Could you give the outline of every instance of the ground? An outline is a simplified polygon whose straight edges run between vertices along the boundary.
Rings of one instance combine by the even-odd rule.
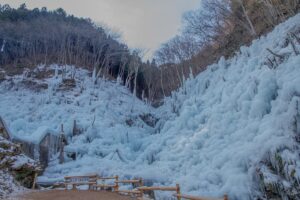
[[[100,191],[77,191],[71,190],[67,191],[63,190],[50,190],[48,191],[43,191],[28,193],[19,197],[18,197],[13,200],[66,200],[86,200],[84,199],[93,200],[128,200],[132,198],[126,196],[122,196],[112,192]]]

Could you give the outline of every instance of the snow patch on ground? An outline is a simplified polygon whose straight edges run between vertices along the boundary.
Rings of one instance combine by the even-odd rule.
[[[15,195],[16,195],[25,191],[27,190],[21,186],[15,181],[12,175],[6,170],[0,170],[0,199],[11,199],[12,197],[10,196]]]

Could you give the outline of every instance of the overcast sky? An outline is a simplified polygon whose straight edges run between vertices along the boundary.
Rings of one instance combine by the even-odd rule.
[[[131,48],[142,48],[150,50],[149,56],[154,50],[158,48],[160,44],[166,41],[176,34],[180,30],[181,22],[181,17],[183,13],[189,10],[196,9],[200,4],[200,0],[0,0],[0,4],[8,4],[14,7],[16,7],[25,2],[28,8],[39,7],[45,6],[49,9],[54,9],[61,7],[71,14],[81,17],[88,17],[97,22],[107,24],[108,26],[121,32],[124,40]]]

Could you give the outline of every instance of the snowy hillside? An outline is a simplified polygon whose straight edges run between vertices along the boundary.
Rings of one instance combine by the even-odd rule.
[[[87,71],[79,70],[76,74],[76,87],[68,90],[60,89],[61,78],[54,75],[39,82],[48,84],[48,88],[37,93],[23,87],[24,80],[29,80],[28,76],[23,75],[1,83],[0,112],[15,136],[33,141],[40,137],[40,130],[50,129],[58,133],[61,122],[65,125],[65,133],[71,135],[74,119],[83,131],[81,135],[68,138],[70,144],[66,147],[67,151],[78,152],[79,156],[76,161],[69,160],[60,166],[55,158],[39,180],[60,180],[64,175],[90,173],[96,172],[105,175],[118,175],[122,178],[127,177],[140,176],[156,184],[168,185],[180,183],[183,193],[217,197],[227,193],[231,199],[248,200],[258,197],[272,197],[273,193],[282,194],[282,198],[299,199],[300,161],[299,157],[300,127],[300,43],[300,14],[278,26],[271,34],[256,41],[249,47],[243,47],[235,57],[229,60],[222,59],[195,78],[191,77],[180,90],[165,100],[165,104],[157,109],[152,108],[136,98],[126,89],[118,84],[102,80],[96,86]],[[155,125],[156,117],[161,120]]]
[[[148,147],[147,152],[155,152],[155,162],[151,165],[159,167],[167,180],[181,183],[184,191],[210,196],[220,196],[227,192],[232,199],[254,199],[256,195],[262,196],[258,191],[273,190],[282,194],[282,199],[286,199],[285,195],[290,194],[289,199],[299,199],[299,190],[300,167],[299,151],[300,123],[300,51],[300,15],[297,16],[278,26],[272,33],[256,41],[249,47],[242,47],[239,53],[233,58],[229,60],[221,59],[218,64],[211,65],[206,71],[195,78],[188,80],[181,90],[168,99],[165,106],[174,111],[173,117],[166,122],[161,131],[160,139]],[[267,48],[281,56],[274,56]],[[290,32],[296,33],[297,37],[290,35]],[[290,37],[293,42],[288,42]]]
[[[98,81],[98,85],[94,85],[94,81],[90,74],[85,70],[78,69],[76,72],[76,86],[68,88],[67,85],[62,84],[61,73],[62,68],[54,65],[47,69],[42,66],[38,67],[34,72],[26,73],[20,76],[10,77],[0,85],[1,89],[0,107],[1,115],[6,121],[14,138],[18,138],[35,143],[36,143],[48,132],[55,134],[60,134],[61,124],[64,124],[64,131],[70,144],[64,149],[69,152],[76,152],[79,156],[78,164],[72,162],[64,164],[62,167],[72,166],[72,170],[68,169],[63,173],[71,174],[75,172],[79,175],[88,171],[95,171],[99,165],[103,167],[102,162],[94,162],[98,158],[106,158],[123,162],[129,162],[138,156],[138,150],[144,143],[144,138],[154,132],[154,125],[156,120],[154,116],[154,109],[132,95],[129,90],[117,83],[103,80]],[[73,125],[76,119],[77,129],[84,133],[72,138]],[[49,77],[42,79],[36,78],[40,72],[49,74]],[[68,78],[74,73],[73,67],[67,66]],[[93,165],[88,164],[84,159],[91,159]],[[79,170],[75,167],[79,164],[85,166]],[[53,159],[53,165],[58,164],[55,156]]]

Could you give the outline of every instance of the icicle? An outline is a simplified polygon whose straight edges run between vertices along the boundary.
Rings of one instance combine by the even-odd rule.
[[[92,81],[95,85],[96,83],[96,68],[94,67],[92,75]]]
[[[120,76],[118,76],[117,79],[117,84],[121,85],[122,81],[122,80]]]
[[[6,41],[4,40],[1,48],[1,52],[4,52],[4,48],[5,48]]]
[[[58,76],[58,66],[56,64],[55,69],[55,77],[57,80]]]
[[[195,78],[194,77],[192,67],[190,67],[190,72],[189,77],[191,80]]]

